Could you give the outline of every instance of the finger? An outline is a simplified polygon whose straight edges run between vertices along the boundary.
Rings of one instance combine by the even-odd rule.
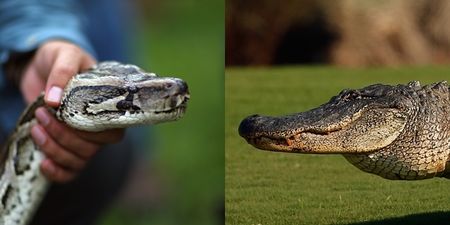
[[[64,50],[59,52],[53,64],[47,81],[45,95],[45,99],[47,104],[54,107],[59,105],[62,97],[63,89],[69,80],[78,72],[81,59],[79,50],[74,47],[66,48]]]
[[[74,179],[76,175],[76,173],[72,171],[65,169],[54,162],[48,159],[45,159],[41,164],[41,170],[42,172],[50,181],[62,183],[68,182]]]
[[[98,144],[111,144],[120,142],[123,138],[125,134],[125,129],[120,128],[118,129],[112,129],[100,132],[94,132],[76,131],[78,136],[90,142]]]
[[[60,103],[63,91],[63,89],[71,78],[81,70],[85,69],[91,66],[95,62],[92,58],[76,46],[71,45],[67,45],[59,50],[58,54],[53,64],[47,81],[46,88],[46,94],[45,99],[47,104],[54,107],[58,106]]]
[[[61,146],[68,151],[84,159],[88,159],[92,157],[95,153],[99,147],[97,144],[88,141],[77,135],[77,131],[60,122],[43,107],[39,107],[35,112],[35,116],[40,124],[45,128],[45,130],[53,140],[55,140],[57,144]]]
[[[36,144],[39,146],[41,151],[45,153],[46,157],[59,164],[64,166],[64,167],[74,171],[78,171],[85,167],[86,161],[77,156],[69,151],[68,151],[56,143],[46,132],[41,125],[37,125],[32,127],[31,131],[31,135]]]

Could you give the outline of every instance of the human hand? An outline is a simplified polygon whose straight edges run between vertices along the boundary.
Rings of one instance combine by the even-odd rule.
[[[88,161],[97,151],[101,145],[120,141],[124,133],[124,129],[118,129],[94,133],[74,130],[58,120],[43,107],[36,110],[35,115],[39,123],[32,127],[31,134],[34,141],[45,154],[47,158],[41,163],[41,170],[46,177],[51,180],[57,182],[67,182],[73,179],[85,166]],[[25,70],[20,84],[20,88],[25,101],[29,104],[37,98],[41,92],[45,90],[45,101],[48,106],[55,107],[59,106],[63,91],[63,89],[72,76],[83,70],[87,69],[95,64],[95,60],[87,53],[76,45],[63,41],[56,40],[49,41],[39,47],[32,60]]]

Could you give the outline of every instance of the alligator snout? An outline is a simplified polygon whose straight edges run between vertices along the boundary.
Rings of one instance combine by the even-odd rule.
[[[265,121],[265,117],[263,117],[257,114],[249,116],[248,117],[241,121],[241,122],[238,129],[239,133],[239,135],[246,139],[249,138],[253,137],[258,131],[262,131],[262,129],[264,126]]]

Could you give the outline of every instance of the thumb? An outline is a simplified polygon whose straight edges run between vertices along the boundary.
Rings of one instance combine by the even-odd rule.
[[[20,89],[23,96],[27,104],[29,104],[35,100],[40,95],[44,89],[46,84],[44,79],[43,81],[38,72],[35,66],[31,64],[31,65],[26,68],[24,74],[20,83]]]
[[[45,100],[47,104],[52,107],[56,107],[60,105],[60,102],[63,94],[63,90],[66,85],[70,79],[80,71],[91,67],[95,63],[94,59],[79,49],[71,49],[66,51],[61,50],[58,55],[54,62],[47,81],[45,92]]]

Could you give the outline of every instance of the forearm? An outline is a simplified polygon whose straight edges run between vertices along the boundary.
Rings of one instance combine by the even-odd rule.
[[[0,4],[0,48],[4,51],[28,51],[35,48],[42,43],[50,39],[62,39],[67,40],[79,46],[92,54],[93,51],[87,39],[83,33],[83,26],[84,18],[76,0],[60,0],[56,1],[52,0],[31,1],[25,0],[2,0]]]
[[[92,55],[94,55],[92,48],[83,32],[84,22],[84,18],[76,0],[60,0],[56,1],[48,0],[35,1],[21,0],[2,0],[0,3],[0,63],[3,67],[6,62],[10,62],[22,57],[10,57],[19,54],[30,52],[34,50],[43,43],[49,40],[60,39],[68,41],[77,45]],[[15,69],[9,75],[16,76]],[[0,79],[5,77],[1,75],[2,71],[0,71]]]

